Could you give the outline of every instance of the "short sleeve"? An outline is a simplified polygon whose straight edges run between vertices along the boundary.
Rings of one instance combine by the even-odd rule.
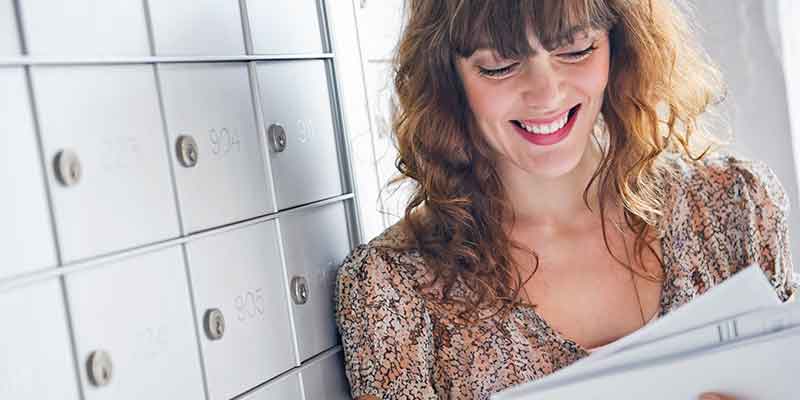
[[[762,268],[782,301],[786,301],[794,295],[799,285],[793,273],[788,224],[789,202],[784,190],[775,174],[764,163],[729,159],[731,171],[735,175],[729,192],[734,204],[735,215],[730,220],[733,226],[726,227],[730,241],[741,241],[739,267],[756,264]]]
[[[393,265],[391,257],[384,250],[362,245],[353,251],[340,268],[337,279],[336,302],[336,318],[343,345],[347,375],[353,397],[371,395],[381,399],[435,399],[436,395],[432,385],[433,347],[432,323],[425,306],[425,301],[413,287],[410,274],[405,274],[400,265]]]

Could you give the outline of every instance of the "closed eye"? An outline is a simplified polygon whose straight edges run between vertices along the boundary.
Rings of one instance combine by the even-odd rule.
[[[591,43],[593,44],[585,49],[578,51],[559,54],[559,57],[565,59],[570,62],[575,62],[583,60],[587,57],[598,48],[596,43]]]
[[[478,67],[480,75],[485,76],[492,78],[500,78],[506,76],[512,72],[519,64],[519,62],[516,62],[500,68],[491,69],[482,67]]]

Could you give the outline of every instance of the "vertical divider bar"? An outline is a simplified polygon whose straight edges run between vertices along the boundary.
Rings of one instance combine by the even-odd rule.
[[[351,248],[360,243],[364,240],[364,233],[360,218],[360,205],[355,186],[355,177],[352,164],[352,150],[348,132],[343,117],[344,110],[341,103],[340,81],[336,72],[337,57],[338,53],[335,48],[335,41],[331,38],[335,37],[335,31],[327,21],[327,0],[320,0],[320,10],[325,17],[321,18],[326,35],[329,48],[333,55],[326,66],[327,77],[334,120],[334,128],[337,134],[337,150],[340,167],[340,177],[348,192],[353,194],[352,200],[354,212],[350,212],[352,218],[348,218],[348,227],[351,237]]]
[[[280,267],[282,271],[281,277],[282,276],[286,294],[285,301],[286,310],[289,314],[290,324],[292,335],[292,341],[294,350],[295,366],[296,367],[301,365],[301,361],[299,349],[299,343],[297,339],[297,324],[295,323],[294,310],[293,312],[291,289],[289,271],[286,258],[280,218],[276,218],[274,228],[276,232],[276,238],[278,243]]]
[[[142,0],[143,13],[144,15],[146,25],[146,29],[148,36],[148,43],[151,56],[155,56],[156,52],[155,45],[154,33],[149,4],[149,0]]]
[[[35,96],[31,67],[28,65],[24,67],[26,83],[29,96],[29,101],[34,128],[36,143],[42,169],[42,176],[50,220],[51,232],[53,239],[53,244],[58,268],[64,265],[60,242],[56,226],[57,222],[55,213],[53,196],[48,177],[52,173],[44,147],[39,114]],[[65,319],[71,354],[73,359],[73,366],[78,394],[82,400],[86,398],[85,390],[81,378],[83,363],[79,362],[79,357],[68,293],[67,292],[66,275],[62,274],[58,278],[65,315]],[[20,37],[23,37],[24,28],[21,13],[17,10],[18,20],[18,28],[20,32]]]
[[[248,12],[247,7],[246,0],[239,0],[240,8],[241,24],[243,32],[244,41],[246,54],[250,55],[254,54],[254,44],[252,38],[252,31],[250,28],[250,21]]]
[[[204,355],[201,342],[203,339],[203,328],[198,317],[195,297],[195,293],[191,277],[190,263],[187,244],[181,244],[182,257],[184,264],[185,280],[186,278],[193,323],[195,328],[197,352],[199,356],[199,360],[205,398],[206,399],[210,399],[209,388]]]
[[[27,39],[25,36],[23,26],[21,6],[21,0],[12,0],[12,5],[17,23],[18,41],[19,48],[22,55],[28,55],[28,50]]]
[[[265,119],[262,110],[263,105],[259,82],[258,71],[258,62],[252,61],[248,63],[248,69],[250,81],[252,101],[255,115],[259,142],[263,159],[263,164],[266,172],[267,182],[269,186],[269,194],[274,208],[268,213],[274,213],[278,211],[277,195],[275,189],[275,185],[271,162],[270,151],[267,135],[267,128]]]

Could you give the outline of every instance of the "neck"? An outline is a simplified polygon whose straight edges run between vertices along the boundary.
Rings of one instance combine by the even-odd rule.
[[[596,224],[596,219],[599,215],[599,200],[597,182],[593,182],[587,193],[588,207],[584,197],[584,192],[601,159],[601,155],[598,149],[590,146],[576,167],[567,174],[553,178],[537,176],[507,163],[502,165],[499,172],[504,183],[507,194],[515,212],[515,221],[517,226],[535,227],[550,231],[559,231],[589,224]]]

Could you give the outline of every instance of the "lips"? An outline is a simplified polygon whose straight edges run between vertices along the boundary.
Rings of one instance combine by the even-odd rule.
[[[552,145],[562,141],[568,136],[576,120],[582,104],[578,104],[569,110],[566,124],[558,130],[546,134],[529,132],[519,121],[515,120],[511,121],[514,128],[523,138],[534,144],[542,146]]]

